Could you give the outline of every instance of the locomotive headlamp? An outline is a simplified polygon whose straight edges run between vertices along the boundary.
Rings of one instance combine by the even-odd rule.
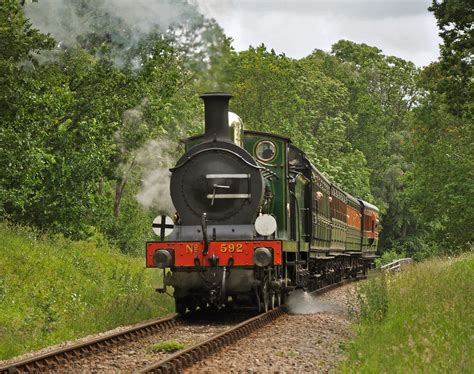
[[[255,249],[253,257],[254,262],[257,266],[262,267],[264,267],[269,266],[272,260],[272,253],[269,248],[263,247],[259,247]]]
[[[156,251],[155,252],[153,256],[153,263],[155,267],[163,269],[170,266],[172,261],[172,257],[171,252],[165,249],[161,249]]]
[[[272,216],[268,214],[263,214],[258,217],[257,218],[255,222],[255,227],[256,231],[259,235],[266,236],[272,235],[276,230],[277,228],[277,224],[276,219]]]

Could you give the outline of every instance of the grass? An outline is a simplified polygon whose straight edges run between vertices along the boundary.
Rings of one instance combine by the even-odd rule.
[[[378,276],[361,285],[358,292],[360,308],[359,321],[356,326],[357,334],[356,339],[344,346],[348,357],[342,368],[342,372],[367,373],[448,372],[465,373],[472,372],[474,365],[474,254],[471,253],[454,259],[437,259],[415,265],[399,274]]]
[[[166,353],[170,353],[178,351],[184,349],[186,345],[185,343],[174,341],[163,341],[152,346],[150,350],[155,353],[163,352]]]
[[[0,222],[0,330],[0,359],[7,359],[22,353],[105,330],[121,325],[134,323],[173,312],[174,306],[170,296],[155,293],[154,290],[161,282],[159,272],[145,269],[144,259],[128,257],[98,241],[75,242],[59,237],[42,237],[30,230],[23,228],[12,228]]]

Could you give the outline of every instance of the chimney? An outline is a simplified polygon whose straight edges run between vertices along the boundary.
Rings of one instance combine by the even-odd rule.
[[[216,139],[216,140],[232,142],[231,131],[228,121],[228,114],[229,100],[233,97],[230,94],[221,92],[212,92],[210,93],[206,93],[200,96],[203,99],[205,108],[205,127],[204,140],[208,141]]]

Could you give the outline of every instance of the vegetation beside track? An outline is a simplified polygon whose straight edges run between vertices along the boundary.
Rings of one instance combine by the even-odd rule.
[[[130,324],[173,312],[175,306],[169,296],[157,294],[152,290],[161,282],[158,272],[150,272],[144,269],[144,259],[131,258],[107,246],[100,236],[88,241],[71,241],[59,236],[51,237],[41,236],[33,231],[23,228],[11,228],[4,224],[0,224],[0,321],[0,359],[7,359],[20,354],[71,339],[75,339],[89,334],[111,329],[119,325]]]
[[[185,348],[186,344],[181,342],[175,341],[162,341],[152,346],[150,350],[155,353],[161,352],[168,353],[176,352]]]
[[[398,274],[379,274],[359,287],[360,320],[356,326],[357,337],[345,347],[349,357],[343,368],[343,372],[430,372],[434,370],[441,372],[470,372],[474,366],[474,336],[473,332],[474,320],[474,253],[455,258],[436,259],[415,265]]]

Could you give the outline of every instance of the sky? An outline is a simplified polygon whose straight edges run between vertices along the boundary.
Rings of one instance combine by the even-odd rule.
[[[207,16],[215,18],[227,35],[233,38],[233,47],[239,51],[264,43],[267,47],[291,57],[300,58],[309,54],[315,49],[330,51],[331,45],[341,39],[345,39],[378,47],[387,55],[394,55],[413,62],[418,66],[425,66],[438,59],[440,39],[434,16],[427,10],[432,0],[286,0],[196,0],[200,10]]]

